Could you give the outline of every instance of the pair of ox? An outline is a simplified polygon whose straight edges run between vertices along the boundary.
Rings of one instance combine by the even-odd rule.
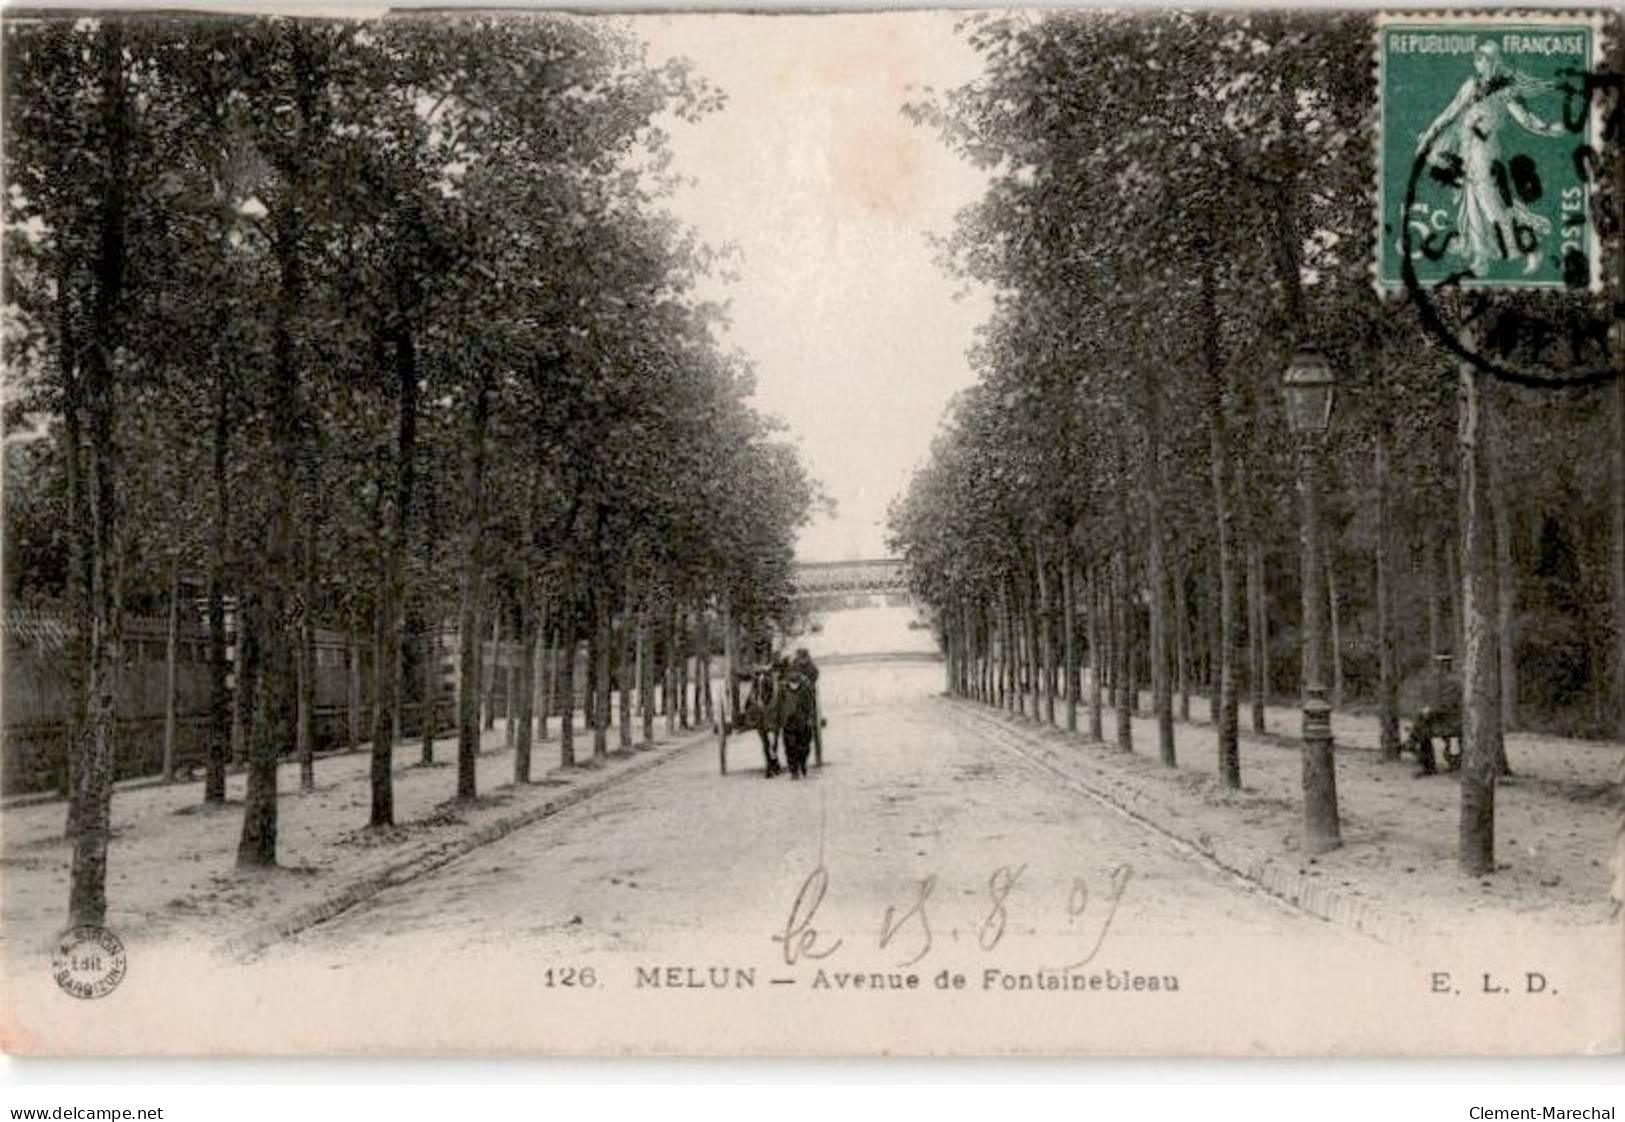
[[[782,773],[778,750],[781,743],[791,778],[807,777],[807,761],[813,742],[818,719],[813,681],[808,676],[794,669],[763,667],[751,672],[749,693],[742,705],[738,727],[756,729],[760,736],[764,754],[766,778]]]

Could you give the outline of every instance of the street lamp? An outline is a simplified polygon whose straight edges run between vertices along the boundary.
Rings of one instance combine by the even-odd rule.
[[[1302,497],[1302,585],[1304,632],[1302,658],[1303,703],[1302,717],[1305,848],[1312,855],[1341,845],[1330,720],[1322,662],[1327,608],[1320,542],[1320,476],[1324,439],[1329,427],[1337,378],[1326,356],[1312,347],[1299,347],[1282,378],[1287,422],[1297,440],[1299,486]]]

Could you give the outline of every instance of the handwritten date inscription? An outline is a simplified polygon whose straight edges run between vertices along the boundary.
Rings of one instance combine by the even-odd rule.
[[[1117,865],[1096,892],[1085,878],[1074,877],[1065,900],[1055,903],[1078,958],[1052,969],[1071,972],[1089,963],[1100,952],[1134,872],[1130,865]],[[877,947],[898,954],[897,966],[910,967],[925,959],[938,939],[932,918],[947,909],[934,901],[939,878],[934,874],[921,878],[904,898],[887,906],[879,924]],[[780,946],[785,964],[793,966],[802,959],[825,960],[840,951],[846,938],[821,929],[817,915],[832,885],[829,871],[820,863],[801,884],[781,931],[771,937]],[[990,874],[977,905],[976,944],[987,953],[998,947],[1011,927],[1018,902],[1012,900],[1028,868],[1024,865],[999,867]],[[1042,903],[1031,919],[1044,919]]]

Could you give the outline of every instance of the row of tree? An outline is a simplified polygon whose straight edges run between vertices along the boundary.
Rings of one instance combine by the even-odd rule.
[[[1101,736],[1102,681],[1118,689],[1117,741],[1128,748],[1139,687],[1149,684],[1162,761],[1176,763],[1175,706],[1187,717],[1192,687],[1210,691],[1221,782],[1240,786],[1239,709],[1245,695],[1261,731],[1266,700],[1299,687],[1306,650],[1302,588],[1325,588],[1334,703],[1374,703],[1387,758],[1400,755],[1400,713],[1428,701],[1433,655],[1460,650],[1485,578],[1498,592],[1489,609],[1499,668],[1496,720],[1479,728],[1479,745],[1504,768],[1500,723],[1625,736],[1625,399],[1620,384],[1555,393],[1488,384],[1487,480],[1473,479],[1494,544],[1484,556],[1469,549],[1457,512],[1468,476],[1457,442],[1459,366],[1403,299],[1380,300],[1370,285],[1373,135],[1377,122],[1368,13],[1004,16],[971,21],[967,35],[986,63],[985,76],[909,109],[990,174],[990,187],[943,245],[949,267],[994,287],[997,304],[972,357],[979,381],[959,397],[926,465],[891,513],[894,542],[939,618],[956,690],[1015,706],[1031,704],[1077,728],[1081,661],[1093,664],[1089,732]],[[1306,343],[1325,354],[1338,376],[1336,408],[1325,445],[1324,549],[1305,557],[1294,490],[1301,446],[1286,427],[1280,378]],[[1545,346],[1579,369],[1608,363],[1608,305],[1582,291],[1539,306],[1509,298],[1500,310],[1547,326]],[[1463,788],[1463,865],[1483,872],[1491,827]],[[1599,184],[1594,221],[1611,237],[1616,197]],[[1490,330],[1486,342],[1517,353],[1529,336]],[[1467,314],[1466,303],[1438,295],[1447,315]]]
[[[370,824],[392,823],[391,750],[406,616],[457,623],[459,668],[457,797],[476,797],[481,638],[494,630],[521,643],[528,686],[537,649],[556,648],[564,698],[585,637],[593,669],[595,752],[605,752],[613,644],[628,645],[618,663],[653,668],[656,632],[667,652],[701,648],[708,615],[731,637],[790,611],[793,535],[822,499],[772,421],[751,409],[749,364],[717,341],[718,312],[699,292],[717,257],[665,213],[667,128],[720,108],[722,96],[679,64],[650,65],[639,42],[601,20],[476,16],[341,22],[270,18],[8,19],[5,31],[6,333],[10,379],[6,530],[8,596],[62,601],[74,627],[73,669],[83,703],[70,752],[71,922],[98,923],[104,912],[121,616],[128,605],[160,601],[179,570],[205,573],[213,685],[204,798],[224,802],[233,699],[244,709],[249,774],[238,864],[276,862],[278,759],[298,746],[304,786],[313,785],[315,627],[370,633],[376,670]],[[518,695],[516,782],[529,780],[530,689]],[[576,759],[567,721],[561,763]]]

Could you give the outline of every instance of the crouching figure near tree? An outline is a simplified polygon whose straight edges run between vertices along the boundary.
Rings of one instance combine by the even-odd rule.
[[[1419,762],[1418,777],[1437,773],[1437,762],[1432,742],[1439,740],[1446,768],[1451,771],[1459,770],[1461,762],[1462,708],[1463,693],[1461,680],[1454,670],[1451,655],[1436,655],[1436,685],[1433,703],[1424,707],[1413,722],[1405,747],[1416,755]]]

